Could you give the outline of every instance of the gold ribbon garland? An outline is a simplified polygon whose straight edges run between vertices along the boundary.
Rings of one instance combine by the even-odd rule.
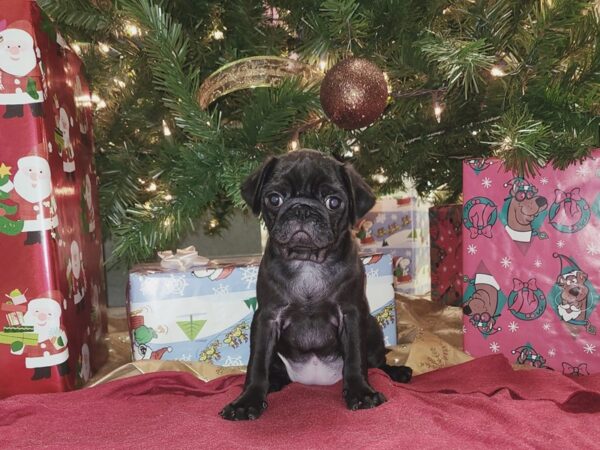
[[[197,98],[202,109],[206,109],[212,102],[225,95],[239,90],[257,87],[271,87],[276,85],[286,78],[293,76],[299,76],[308,84],[319,82],[325,75],[315,67],[298,61],[286,58],[273,56],[257,56],[241,59],[224,65],[205,79],[198,91]]]

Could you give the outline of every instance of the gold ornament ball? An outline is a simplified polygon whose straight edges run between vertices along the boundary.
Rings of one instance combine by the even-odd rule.
[[[331,68],[326,74],[322,82],[320,90],[320,99],[324,112],[331,121],[340,127],[348,130],[361,128],[371,124],[381,116],[387,105],[388,90],[386,81],[383,72],[374,64],[366,59],[358,58],[349,58],[343,60]]]

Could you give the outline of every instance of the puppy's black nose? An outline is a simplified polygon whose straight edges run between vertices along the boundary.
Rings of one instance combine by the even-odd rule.
[[[540,207],[547,205],[547,199],[544,197],[539,197],[537,198],[536,199],[536,204]]]
[[[309,207],[304,205],[299,204],[294,206],[293,209],[294,214],[296,218],[301,219],[306,219],[311,216],[311,211]]]
[[[571,294],[573,296],[578,296],[580,292],[580,289],[578,287],[574,287],[570,289],[569,290],[569,294]]]

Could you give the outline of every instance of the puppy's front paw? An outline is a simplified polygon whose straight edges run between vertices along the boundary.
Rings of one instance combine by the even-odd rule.
[[[252,395],[242,396],[224,407],[220,414],[225,420],[256,420],[268,406],[264,398]]]
[[[385,397],[382,393],[376,391],[367,385],[361,387],[344,389],[343,393],[348,409],[353,410],[374,408],[382,404],[388,400]]]

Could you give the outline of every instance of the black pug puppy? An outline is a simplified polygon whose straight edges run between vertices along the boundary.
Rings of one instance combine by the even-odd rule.
[[[376,407],[387,400],[370,386],[367,377],[367,368],[381,368],[396,381],[409,382],[413,371],[406,366],[393,367],[386,364],[383,334],[378,322],[370,313],[365,293],[365,272],[351,233],[352,225],[372,208],[375,198],[370,188],[354,169],[313,150],[301,150],[267,160],[262,167],[248,178],[241,187],[242,196],[256,215],[261,212],[269,232],[269,241],[260,266],[257,283],[258,306],[252,321],[250,338],[251,350],[244,391],[238,398],[223,409],[220,414],[227,420],[250,420],[258,418],[267,406],[266,399],[268,392],[277,391],[292,381],[308,384],[331,385],[343,379],[343,398],[351,410]]]

